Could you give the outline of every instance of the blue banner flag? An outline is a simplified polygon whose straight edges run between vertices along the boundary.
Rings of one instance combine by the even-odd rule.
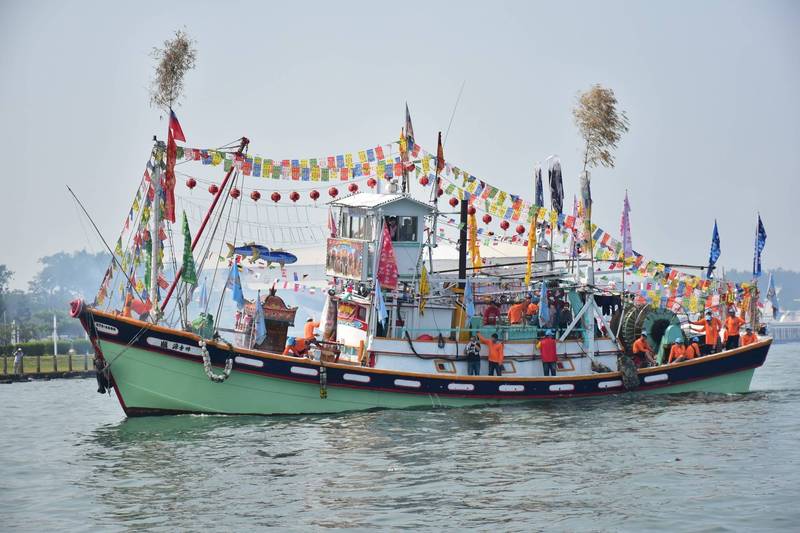
[[[383,296],[380,284],[376,278],[375,289],[375,297],[374,297],[377,314],[378,319],[382,322],[385,322],[388,318],[388,312]]]
[[[707,272],[707,279],[713,279],[713,270],[715,269],[715,265],[721,253],[719,233],[718,232],[717,221],[715,220],[712,236],[708,267]]]
[[[542,281],[542,287],[540,292],[539,315],[539,321],[541,325],[546,324],[550,318],[548,301],[547,294],[547,286],[545,281]]]
[[[233,261],[227,282],[227,285],[231,288],[233,301],[236,302],[238,309],[244,309],[244,299],[237,262]]]
[[[760,277],[762,272],[761,265],[761,254],[766,243],[767,235],[759,213],[755,241],[755,245],[753,267],[753,277],[755,278]]]
[[[254,339],[256,345],[261,344],[266,337],[267,332],[266,330],[265,319],[259,291],[256,299],[255,324]]]
[[[780,312],[779,302],[778,301],[776,288],[775,288],[773,275],[774,274],[770,273],[767,292],[766,293],[766,299],[771,303],[772,309],[773,319],[777,319]]]
[[[471,281],[469,277],[467,277],[464,292],[464,304],[467,321],[471,318],[476,314],[475,310],[473,290]]]

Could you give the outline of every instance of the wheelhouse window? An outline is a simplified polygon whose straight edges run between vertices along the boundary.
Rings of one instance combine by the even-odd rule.
[[[367,217],[358,215],[352,215],[344,212],[342,216],[341,233],[342,237],[346,238],[364,240],[372,240],[372,231],[370,222]]]
[[[385,218],[385,222],[389,231],[392,241],[399,242],[417,242],[417,221],[418,217],[406,216],[389,216]]]

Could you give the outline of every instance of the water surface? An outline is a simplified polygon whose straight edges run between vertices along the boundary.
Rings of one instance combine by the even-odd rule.
[[[187,416],[126,419],[115,398],[96,394],[93,380],[68,380],[0,385],[0,514],[3,530],[231,530],[257,527],[301,531],[331,528],[376,529],[533,531],[537,530],[592,531],[619,530],[718,531],[795,530],[800,522],[800,386],[797,366],[800,344],[774,345],[764,367],[756,371],[752,393],[740,395],[627,396],[519,406],[367,412],[335,415],[263,417]]]

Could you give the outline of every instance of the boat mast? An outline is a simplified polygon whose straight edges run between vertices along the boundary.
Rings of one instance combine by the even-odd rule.
[[[150,280],[149,295],[153,312],[151,317],[154,323],[156,323],[160,314],[158,311],[158,300],[159,290],[158,283],[159,265],[161,249],[159,235],[160,235],[162,187],[161,182],[161,165],[165,152],[165,147],[164,143],[157,140],[153,152],[154,160],[153,173],[151,177],[151,185],[154,190],[154,204],[151,213],[151,232]]]

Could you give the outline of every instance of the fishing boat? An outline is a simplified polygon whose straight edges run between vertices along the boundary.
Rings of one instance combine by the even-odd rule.
[[[568,231],[567,241],[578,240],[581,222],[532,204],[513,202],[514,210],[488,203],[465,176],[463,188],[445,186],[445,180],[465,174],[403,138],[381,157],[401,170],[390,176],[383,165],[371,164],[369,193],[351,187],[347,196],[331,190],[325,272],[329,283],[318,327],[320,334],[300,358],[285,351],[298,309],[287,304],[278,285],[239,301],[239,319],[233,328],[206,312],[197,320],[189,320],[192,285],[183,277],[206,228],[214,234],[225,225],[217,223],[245,199],[247,168],[257,159],[247,155],[248,139],[219,157],[231,163],[220,186],[209,189],[214,198],[193,240],[186,232],[184,261],[162,298],[160,238],[165,223],[155,198],[165,198],[164,143],[156,143],[140,189],[138,215],[131,209],[130,236],[117,251],[95,302],[73,301],[71,315],[80,320],[94,346],[100,391],[113,390],[127,416],[191,413],[260,414],[328,413],[379,408],[447,407],[565,401],[582,397],[682,392],[747,393],[755,369],[764,364],[772,339],[763,337],[753,344],[671,364],[665,363],[667,349],[676,340],[692,335],[688,311],[676,300],[664,305],[647,297],[650,290],[628,290],[636,276],[662,279],[665,292],[679,275],[639,256],[602,258],[573,253],[556,254],[557,232]],[[486,211],[483,220],[520,221],[515,235],[507,239],[520,251],[517,260],[487,261],[479,257],[478,211]],[[499,375],[488,375],[488,347],[482,343],[479,375],[469,375],[465,351],[473,334],[485,340],[495,335],[505,348]],[[646,331],[662,364],[636,369],[629,360],[632,343],[642,330]],[[709,294],[724,288],[687,277],[684,282],[695,291],[686,299],[724,313],[724,300]],[[546,375],[538,342],[547,332],[557,339],[556,375]],[[437,252],[449,244],[440,226],[451,224],[457,265],[437,265]],[[235,254],[222,269],[227,284],[220,299],[240,291]],[[539,303],[539,312],[524,312],[521,320],[506,320],[507,308],[527,298]],[[268,175],[292,179],[292,163]],[[187,161],[217,157],[184,149]],[[497,304],[501,317],[483,317],[483,308]],[[408,174],[419,174],[420,192],[412,193]],[[453,196],[448,209],[439,204],[443,189]],[[228,236],[213,234],[208,240],[235,244]],[[110,296],[114,282],[122,278],[117,299]],[[621,286],[606,280],[621,273]],[[257,158],[264,173],[267,159]]]

